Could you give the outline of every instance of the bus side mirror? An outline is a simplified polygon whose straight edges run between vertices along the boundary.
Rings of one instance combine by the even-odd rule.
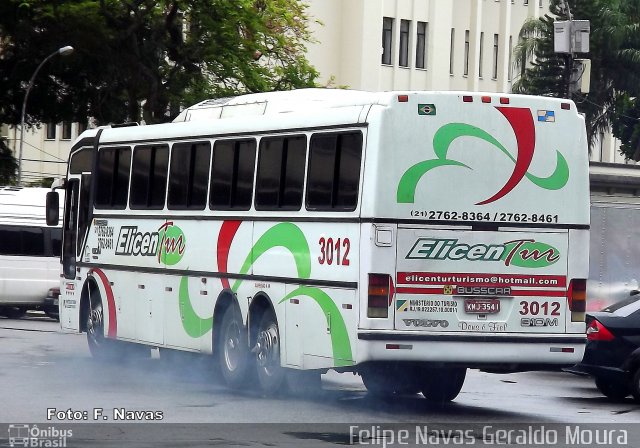
[[[57,226],[59,221],[59,196],[58,192],[54,191],[49,191],[46,196],[46,222],[48,226]]]

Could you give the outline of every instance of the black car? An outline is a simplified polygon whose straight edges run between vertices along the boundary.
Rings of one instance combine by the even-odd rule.
[[[55,320],[59,320],[59,305],[60,289],[57,287],[49,289],[42,308],[42,312],[43,310],[47,316]]]
[[[640,402],[640,295],[634,290],[635,295],[605,308],[599,312],[593,312],[587,315],[587,336],[588,340],[583,360],[575,369],[581,372],[587,373],[595,378],[596,387],[606,396],[613,399],[622,399],[630,395]]]

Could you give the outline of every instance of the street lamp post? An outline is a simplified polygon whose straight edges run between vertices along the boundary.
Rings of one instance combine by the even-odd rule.
[[[53,52],[42,61],[36,69],[31,77],[24,96],[21,113],[20,143],[18,161],[18,176],[17,181],[18,185],[21,185],[22,177],[22,159],[23,155],[24,133],[26,107],[29,94],[35,79],[42,66],[52,58],[57,55],[65,56],[71,54],[74,50],[72,46],[64,46]]]

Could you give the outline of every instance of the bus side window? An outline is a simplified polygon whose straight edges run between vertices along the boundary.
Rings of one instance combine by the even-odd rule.
[[[131,193],[129,205],[131,209],[164,209],[167,178],[168,160],[168,154],[169,150],[167,145],[156,145],[154,146],[136,146],[133,152],[133,156],[131,180]]]
[[[177,143],[172,146],[169,180],[168,209],[189,209],[204,210],[206,203],[211,149],[209,142],[190,142],[188,143]]]
[[[209,205],[212,210],[249,210],[251,206],[255,165],[256,147],[256,140],[220,140],[215,142],[212,162],[211,189]]]
[[[306,198],[306,209],[311,210],[353,211],[357,207],[362,149],[362,132],[346,132],[344,133],[318,133],[311,136]]]
[[[96,208],[107,209],[124,209],[127,204],[127,200],[129,185],[129,177],[131,161],[131,149],[128,147],[109,147],[105,148],[101,148],[98,154],[97,182],[97,187],[95,203]]]
[[[261,139],[260,146],[256,187],[256,200],[255,209],[260,210],[300,210],[302,202],[302,197],[306,155],[306,136],[288,136],[286,137],[266,137]]]

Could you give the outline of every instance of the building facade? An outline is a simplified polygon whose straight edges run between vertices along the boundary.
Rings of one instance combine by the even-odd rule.
[[[514,64],[513,53],[521,27],[528,18],[538,18],[549,13],[549,0],[308,0],[312,31],[316,41],[308,46],[308,59],[321,73],[321,81],[329,86],[368,90],[457,90],[508,93],[519,74],[519,68]],[[619,151],[619,142],[609,134],[601,134],[590,154],[592,161],[626,163]]]
[[[45,178],[57,178],[64,177],[66,173],[67,162],[72,143],[85,128],[78,123],[65,122],[61,123],[48,123],[32,128],[25,127],[22,160],[22,183],[27,184],[40,181]],[[20,127],[3,125],[0,128],[0,136],[6,139],[6,143],[13,152],[16,159],[19,159],[20,138]]]
[[[310,25],[315,41],[308,45],[308,58],[321,74],[320,82],[332,87],[344,87],[363,90],[456,90],[498,92],[509,92],[520,71],[513,63],[513,48],[517,45],[519,31],[527,18],[537,18],[549,12],[549,0],[306,0],[309,6]],[[76,123],[51,123],[32,130],[26,130],[23,154],[23,182],[29,182],[48,177],[63,176],[71,143],[83,129]],[[591,152],[591,160],[602,162],[627,163],[619,151],[619,142],[609,134],[602,134]],[[17,158],[19,145],[19,129],[5,126],[0,129],[0,135],[6,137]]]

